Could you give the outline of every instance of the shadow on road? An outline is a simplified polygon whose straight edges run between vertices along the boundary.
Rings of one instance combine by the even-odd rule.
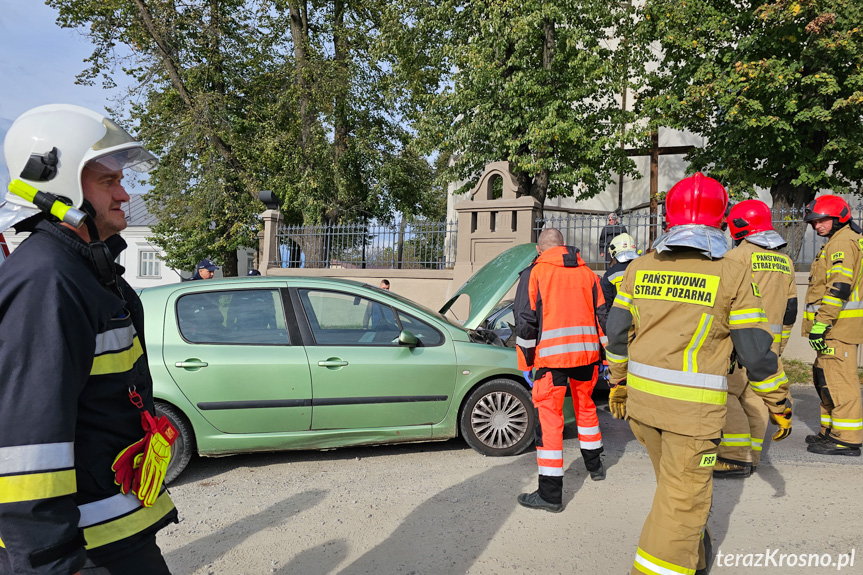
[[[257,533],[272,528],[290,520],[292,516],[315,507],[325,497],[327,490],[313,489],[286,498],[256,514],[245,517],[208,536],[195,540],[184,546],[166,553],[165,557],[168,564],[178,563],[180,556],[189,567],[190,572],[212,563]]]

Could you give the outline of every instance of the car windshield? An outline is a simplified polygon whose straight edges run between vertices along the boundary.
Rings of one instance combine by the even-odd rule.
[[[401,302],[422,310],[427,313],[460,329],[467,331],[464,327],[442,314],[415,301],[390,291],[386,291],[387,295],[396,299]],[[376,287],[368,284],[365,285],[367,287],[383,291]]]

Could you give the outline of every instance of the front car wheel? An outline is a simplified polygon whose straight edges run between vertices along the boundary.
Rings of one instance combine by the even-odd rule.
[[[536,417],[529,391],[521,385],[511,380],[502,378],[488,381],[481,385],[470,394],[464,404],[460,420],[460,430],[468,445],[482,454],[492,456],[511,456],[522,452],[532,443]]]

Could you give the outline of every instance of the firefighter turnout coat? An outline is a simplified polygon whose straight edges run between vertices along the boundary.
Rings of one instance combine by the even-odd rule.
[[[752,277],[750,267],[730,258],[710,259],[694,249],[650,253],[634,260],[627,269],[608,318],[608,344],[606,351],[612,384],[626,380],[628,387],[627,413],[629,417],[653,427],[692,437],[718,438],[724,424],[727,389],[726,377],[733,348],[737,349],[739,361],[749,370],[750,378],[758,383],[774,376],[777,369],[776,355],[770,351],[773,340],[758,288]],[[630,345],[630,327],[634,337]]]
[[[43,220],[0,269],[0,430],[0,572],[68,574],[79,570],[87,557],[97,565],[129,553],[168,523],[176,521],[177,513],[165,490],[152,507],[142,507],[134,493],[122,496],[111,469],[112,461],[126,447],[144,437],[140,409],[129,400],[130,388],[142,396],[145,408],[153,412],[152,384],[144,348],[143,311],[137,295],[120,276],[120,291],[110,290],[101,283],[89,258],[89,247],[69,230]],[[115,257],[126,245],[118,235],[105,240]]]
[[[820,434],[827,435],[848,447],[860,447],[863,443],[863,411],[856,363],[857,347],[863,340],[863,254],[863,237],[847,224],[833,234],[819,252],[812,265],[805,302],[803,335],[807,337],[815,321],[831,326],[824,335],[828,349],[818,354],[813,365],[813,379],[821,400],[821,417]]]

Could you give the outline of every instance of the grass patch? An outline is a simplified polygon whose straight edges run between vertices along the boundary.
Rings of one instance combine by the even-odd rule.
[[[791,384],[812,384],[812,364],[810,363],[792,359],[782,359],[783,365],[786,376]],[[863,386],[863,369],[858,369],[858,378]]]

